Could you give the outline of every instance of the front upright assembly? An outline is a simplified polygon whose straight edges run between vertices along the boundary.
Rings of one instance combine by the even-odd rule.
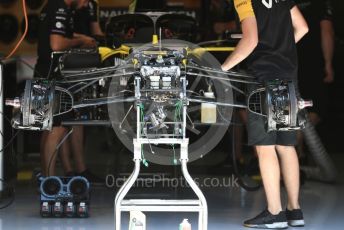
[[[304,129],[306,120],[304,108],[313,106],[313,102],[310,100],[304,100],[297,95],[294,83],[291,81],[275,79],[277,80],[266,81],[265,87],[259,88],[251,92],[248,98],[248,107],[249,111],[267,117],[267,131],[286,131]]]
[[[34,130],[40,131],[41,130],[51,130],[53,123],[53,117],[72,111],[74,101],[72,95],[68,91],[63,88],[56,86],[55,81],[40,79],[36,79],[34,80],[26,80],[25,88],[22,97],[18,97],[13,99],[6,99],[6,105],[11,106],[17,109],[17,111],[12,120],[12,126],[17,129]]]

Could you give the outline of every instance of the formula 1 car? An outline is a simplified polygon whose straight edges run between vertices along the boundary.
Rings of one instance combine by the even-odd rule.
[[[14,128],[32,130],[50,130],[57,119],[63,125],[112,125],[118,137],[127,148],[133,150],[132,139],[139,134],[151,139],[189,136],[190,142],[190,160],[198,159],[214,148],[219,142],[227,130],[231,120],[233,107],[246,108],[251,112],[267,117],[267,130],[293,130],[302,128],[305,124],[302,109],[313,104],[298,97],[294,87],[294,83],[277,79],[269,82],[257,82],[255,78],[249,74],[231,71],[227,72],[220,70],[220,63],[208,52],[213,51],[232,51],[233,47],[201,47],[191,43],[175,39],[160,39],[179,37],[192,40],[190,29],[194,27],[194,20],[181,15],[174,15],[159,13],[148,13],[148,16],[143,14],[118,16],[110,20],[107,33],[111,37],[127,37],[129,31],[135,31],[136,35],[126,44],[111,41],[112,46],[116,43],[116,48],[101,47],[96,50],[72,50],[54,53],[50,74],[46,79],[27,80],[23,96],[5,102],[17,108],[17,112],[12,121]],[[170,164],[171,145],[154,151],[150,144],[147,153],[147,159],[160,164]],[[153,29],[149,34],[153,33],[152,42],[143,45],[133,42],[150,28],[152,23]],[[247,95],[237,84],[245,85],[256,89]],[[246,102],[238,104],[233,97],[237,94],[246,96]],[[185,21],[183,23],[169,23],[171,18]],[[160,160],[157,161],[154,152],[159,152]],[[207,116],[213,118],[207,120]]]

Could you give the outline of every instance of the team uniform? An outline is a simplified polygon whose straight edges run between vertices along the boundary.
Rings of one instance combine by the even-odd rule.
[[[98,22],[99,20],[99,8],[98,1],[92,0],[90,0],[87,6],[82,8],[75,11],[74,18],[74,29],[75,33],[83,34],[88,36],[92,36],[91,26],[91,23]]]
[[[42,10],[40,14],[39,21],[38,50],[37,49],[38,55],[37,63],[35,67],[35,77],[47,78],[50,70],[51,70],[51,56],[52,50],[50,44],[50,35],[54,34],[62,36],[68,38],[72,38],[74,29],[73,28],[73,21],[72,12],[70,8],[65,4],[64,0],[49,0]]]
[[[290,0],[234,0],[235,7],[241,21],[249,17],[255,17],[257,21],[258,31],[258,44],[256,48],[246,60],[249,71],[256,77],[259,82],[263,83],[268,80],[277,79],[286,79],[296,81],[298,64],[297,57],[297,53],[290,10],[295,6],[294,2]],[[276,131],[267,133],[266,128],[266,118],[249,112],[248,119],[248,145],[293,145],[297,144],[295,132],[278,132]]]
[[[333,17],[333,12],[331,2],[327,0],[295,0],[295,2],[304,16],[309,27],[309,33],[298,43],[299,69],[299,86],[300,92],[303,98],[310,99],[314,101],[313,107],[308,109],[308,110],[316,113],[323,117],[326,112],[327,106],[327,88],[323,81],[324,77],[324,62],[321,43],[321,30],[320,25],[321,21],[326,20],[332,21]],[[310,52],[304,52],[306,51],[312,51]]]
[[[64,0],[49,0],[42,10],[40,16],[39,30],[38,43],[38,57],[37,62],[35,68],[35,73],[34,77],[41,78],[49,78],[55,66],[53,66],[51,55],[52,53],[52,49],[50,45],[50,35],[54,34],[69,38],[73,38],[74,26],[73,15],[71,9],[65,4]],[[71,112],[58,116],[54,116],[53,126],[59,126],[62,121],[73,117],[73,112]]]

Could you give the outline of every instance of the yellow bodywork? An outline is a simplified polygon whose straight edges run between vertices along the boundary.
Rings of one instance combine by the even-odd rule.
[[[99,51],[101,58],[102,62],[111,56],[116,55],[121,56],[119,57],[124,58],[128,56],[130,52],[130,47],[125,45],[121,45],[119,48],[111,49],[113,48],[103,47],[99,47]],[[234,51],[235,47],[200,47],[198,48],[192,49],[186,48],[188,54],[194,55],[198,57],[202,57],[205,52],[230,52]],[[148,55],[152,54],[165,55],[168,53],[165,51],[143,51],[143,53]]]
[[[199,58],[201,58],[205,52],[233,52],[235,48],[236,47],[198,47],[200,48],[190,49],[188,48],[186,49],[188,54],[193,55]]]
[[[153,34],[152,39],[152,43],[153,45],[158,44],[159,39],[158,36],[159,35]]]
[[[101,60],[102,62],[108,58],[109,57],[113,55],[118,55],[124,58],[129,55],[130,51],[130,47],[123,45],[122,45],[118,48],[114,49],[106,47],[100,47],[98,48],[100,56],[101,56]]]

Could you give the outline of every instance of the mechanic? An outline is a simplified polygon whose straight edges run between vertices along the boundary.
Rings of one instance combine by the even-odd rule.
[[[308,109],[308,117],[313,125],[317,125],[326,116],[328,97],[328,90],[327,86],[334,81],[334,72],[332,63],[334,50],[334,29],[332,21],[333,17],[333,11],[331,2],[328,0],[320,0],[316,1],[310,0],[295,0],[295,1],[305,18],[309,26],[309,32],[302,41],[298,43],[299,71],[299,90],[302,98],[308,99],[312,99],[314,106]],[[298,152],[301,158],[305,158],[303,151],[303,139],[301,134],[299,137]],[[312,52],[303,52],[306,50],[312,50]]]
[[[297,77],[297,55],[296,44],[308,31],[308,27],[306,22],[298,8],[292,0],[263,0],[259,1],[245,0],[233,0],[241,22],[242,32],[242,37],[235,49],[221,66],[224,71],[231,69],[242,61],[247,58],[247,63],[248,69],[257,79],[261,83],[277,78],[295,81]],[[295,147],[297,141],[296,132],[267,132],[265,128],[266,118],[249,112],[248,121],[248,142],[255,147],[258,156],[260,169],[267,200],[267,209],[254,218],[244,222],[244,226],[256,228],[285,228],[289,225],[294,226],[304,226],[304,221],[301,209],[299,203],[299,165]],[[282,173],[288,196],[287,210],[283,212],[280,195],[280,175]]]
[[[74,33],[73,26],[72,7],[79,8],[84,7],[86,0],[49,0],[43,8],[40,15],[38,43],[38,59],[35,68],[35,77],[46,78],[50,78],[55,68],[51,56],[52,52],[57,51],[63,51],[75,47],[95,47],[96,44],[94,39],[84,35]],[[55,171],[56,153],[56,148],[66,133],[67,129],[59,125],[60,121],[58,115],[54,121],[54,126],[51,131],[45,131],[42,133],[40,150],[41,156],[42,172],[43,176],[54,175]]]
[[[74,18],[74,28],[75,32],[79,34],[83,34],[92,37],[103,37],[105,36],[100,27],[99,20],[99,5],[97,0],[88,0],[86,6],[82,8],[75,11]]]
[[[93,185],[99,184],[103,184],[104,180],[98,177],[89,170],[86,166],[84,158],[84,127],[79,125],[77,126],[73,126],[73,132],[70,137],[63,143],[61,147],[60,156],[65,173],[66,176],[74,176],[76,175],[85,177]],[[73,15],[74,23],[74,32],[76,33],[85,35],[91,37],[104,37],[104,35],[100,28],[98,14],[98,2],[94,0],[86,0],[84,7],[77,9]],[[75,168],[74,172],[71,162],[71,152],[74,160]]]

